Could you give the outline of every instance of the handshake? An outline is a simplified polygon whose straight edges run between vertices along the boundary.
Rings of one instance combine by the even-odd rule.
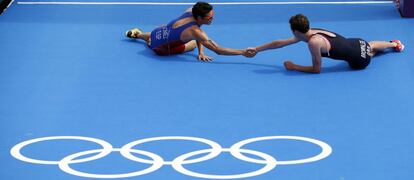
[[[243,56],[250,58],[254,57],[258,52],[256,48],[252,47],[250,47],[243,50]]]

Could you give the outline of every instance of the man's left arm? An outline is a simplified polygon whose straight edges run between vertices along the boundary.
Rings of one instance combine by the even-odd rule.
[[[308,47],[311,54],[312,60],[312,66],[303,66],[292,63],[294,62],[289,61],[285,61],[284,64],[284,65],[287,70],[294,70],[308,73],[312,73],[319,74],[321,71],[321,43],[323,43],[324,42],[320,39],[319,38],[317,39],[314,38],[308,42]]]
[[[198,60],[205,61],[211,61],[213,58],[210,57],[205,55],[204,52],[204,47],[201,43],[200,41],[195,41],[197,42],[198,54]]]

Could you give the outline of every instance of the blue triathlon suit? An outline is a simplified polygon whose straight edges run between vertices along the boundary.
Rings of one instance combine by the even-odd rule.
[[[151,43],[150,48],[156,53],[159,55],[170,55],[183,53],[185,49],[185,45],[188,41],[187,42],[181,41],[180,37],[181,37],[182,32],[186,29],[192,26],[197,25],[196,22],[190,22],[186,24],[182,25],[177,28],[174,29],[173,26],[176,22],[180,20],[185,18],[192,17],[192,13],[191,12],[187,12],[182,15],[168,24],[157,28],[152,31],[151,34]]]
[[[372,57],[368,54],[371,52],[371,48],[368,42],[362,39],[358,38],[345,38],[337,33],[331,32],[336,35],[336,37],[331,37],[328,35],[321,33],[316,33],[324,37],[330,42],[331,48],[328,53],[322,53],[322,57],[328,57],[333,59],[342,60],[346,61],[352,69],[365,69],[369,64]],[[329,32],[329,31],[322,29],[312,28],[316,30],[321,30]]]

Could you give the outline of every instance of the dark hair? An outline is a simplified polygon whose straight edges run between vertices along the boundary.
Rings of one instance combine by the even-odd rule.
[[[301,33],[305,33],[309,31],[310,27],[310,24],[306,16],[302,14],[297,14],[293,16],[292,16],[289,21],[292,32],[293,31],[295,30],[301,32]]]
[[[193,6],[192,11],[192,13],[194,18],[197,19],[197,17],[206,17],[207,15],[213,8],[211,5],[205,2],[198,2]]]

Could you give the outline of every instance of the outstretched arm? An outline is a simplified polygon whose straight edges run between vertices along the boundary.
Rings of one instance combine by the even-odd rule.
[[[310,51],[312,58],[312,66],[303,66],[292,63],[294,62],[289,61],[285,61],[284,64],[285,68],[288,70],[293,70],[310,73],[315,73],[317,74],[321,72],[321,43],[320,39],[313,38],[313,39],[308,42],[309,51]]]
[[[261,45],[257,47],[256,48],[256,49],[258,52],[266,50],[273,49],[281,48],[288,45],[296,43],[300,41],[298,38],[294,37],[292,37],[292,38],[280,40],[275,40],[271,42]]]
[[[200,41],[202,45],[203,45],[207,48],[213,51],[217,54],[222,55],[241,55],[245,53],[245,50],[236,49],[220,47],[219,45],[212,40],[210,39],[206,40],[202,40]]]
[[[247,51],[245,50],[238,49],[226,48],[220,46],[212,40],[208,38],[206,34],[202,31],[200,29],[196,29],[194,33],[194,36],[198,42],[200,42],[202,45],[220,55],[247,55]]]

